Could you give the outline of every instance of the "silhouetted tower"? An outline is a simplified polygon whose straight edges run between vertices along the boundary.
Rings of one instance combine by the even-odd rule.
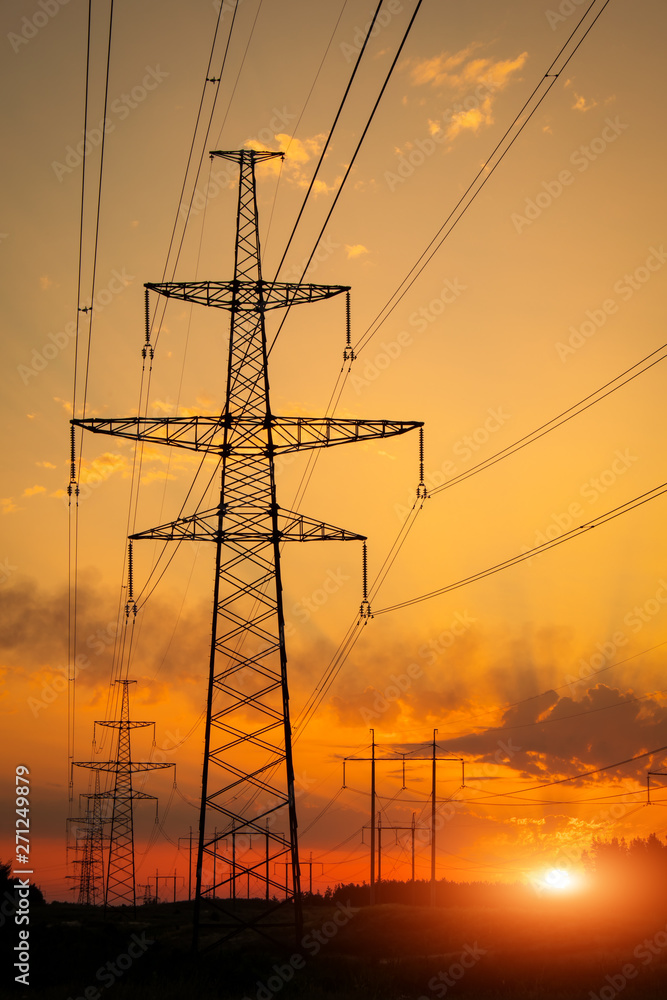
[[[105,820],[102,814],[102,808],[99,778],[99,773],[95,773],[94,792],[85,794],[79,797],[87,799],[86,815],[67,819],[68,824],[75,824],[75,849],[77,854],[74,863],[79,866],[78,881],[78,891],[77,902],[82,905],[98,905],[104,902],[104,861],[103,857]]]
[[[135,800],[156,799],[156,797],[133,788],[132,777],[134,773],[176,766],[172,763],[140,762],[132,761],[130,734],[133,729],[154,726],[154,722],[130,721],[129,704],[129,685],[137,682],[128,680],[116,680],[122,686],[121,717],[116,721],[101,721],[94,724],[118,730],[118,740],[115,760],[96,762],[75,762],[74,766],[79,766],[114,775],[114,785],[112,790],[97,793],[95,799],[100,802],[104,799],[112,800],[112,811],[106,886],[104,897],[105,905],[136,905],[133,814],[133,804]]]
[[[104,901],[104,819],[102,813],[102,795],[100,791],[99,771],[95,775],[94,791],[83,796],[88,800],[87,805],[84,843],[81,866],[78,902],[84,905],[98,905]]]
[[[215,905],[221,895],[234,899],[236,878],[262,881],[280,901],[253,911],[227,905],[219,911],[216,927],[223,939],[250,927],[263,934],[277,922],[273,910],[287,902],[293,905],[295,931],[300,938],[301,921],[297,829],[280,559],[281,546],[285,541],[364,540],[363,536],[278,507],[274,463],[276,455],[401,434],[422,426],[415,422],[274,416],[270,407],[265,320],[266,311],[315,302],[349,291],[349,287],[263,281],[261,273],[254,165],[283,153],[243,150],[211,153],[239,164],[240,177],[233,280],[151,283],[145,287],[165,296],[231,311],[225,402],[220,416],[73,420],[74,424],[92,431],[216,454],[221,462],[220,501],[215,508],[136,534],[132,538],[211,541],[215,547],[214,612],[210,653],[196,883],[194,941],[196,949],[204,899]],[[244,837],[251,844],[255,833],[266,838],[266,857],[242,849]],[[231,866],[219,864],[224,854],[219,845],[231,841],[236,847]],[[284,884],[269,876],[286,861],[288,874]],[[370,613],[365,599],[361,614]]]

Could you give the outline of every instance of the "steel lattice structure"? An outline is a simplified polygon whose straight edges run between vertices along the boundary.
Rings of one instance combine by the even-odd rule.
[[[81,838],[83,841],[82,858],[76,860],[81,864],[79,882],[78,903],[82,905],[98,905],[104,901],[104,828],[105,820],[102,814],[102,802],[103,796],[100,791],[99,771],[95,776],[94,792],[83,794],[87,801],[86,816],[75,820],[83,825],[77,829],[77,847]],[[83,830],[83,837],[79,836]]]
[[[113,789],[103,792],[96,791],[91,797],[97,802],[107,799],[112,801],[112,809],[108,864],[104,899],[105,905],[136,905],[136,894],[134,848],[133,805],[135,800],[157,799],[156,797],[133,788],[132,777],[134,773],[176,766],[172,763],[140,762],[132,760],[130,734],[133,729],[155,726],[152,721],[130,721],[129,704],[129,685],[137,682],[128,680],[119,680],[115,682],[122,685],[122,695],[120,719],[113,721],[101,721],[94,724],[118,730],[118,741],[116,757],[113,761],[76,762],[72,765],[115,775]]]
[[[397,435],[423,426],[417,422],[274,416],[270,407],[265,315],[267,310],[320,301],[350,290],[345,286],[269,282],[262,280],[256,196],[255,165],[283,153],[243,150],[211,153],[238,164],[240,174],[233,281],[148,283],[145,287],[161,295],[231,312],[225,401],[220,417],[81,419],[72,422],[91,431],[218,455],[221,463],[220,501],[216,507],[131,536],[135,539],[206,540],[215,546],[214,607],[208,683],[193,942],[197,946],[204,900],[218,906],[217,923],[221,940],[247,928],[270,937],[279,918],[276,907],[290,903],[297,937],[301,929],[300,879],[280,555],[284,541],[362,540],[366,537],[278,507],[274,463],[279,454]],[[285,897],[259,909],[220,904],[219,895],[235,898],[235,880],[244,876]],[[223,856],[219,847],[230,840],[237,846],[231,870],[211,878]],[[245,835],[250,843],[255,833],[266,839],[264,858],[238,848]],[[287,867],[286,886],[268,875],[284,863]],[[276,832],[286,826],[288,835]]]

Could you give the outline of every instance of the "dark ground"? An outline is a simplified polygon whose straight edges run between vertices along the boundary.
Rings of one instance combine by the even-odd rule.
[[[162,904],[107,911],[62,902],[33,907],[30,917],[30,986],[14,985],[11,953],[19,929],[8,918],[2,929],[3,996],[21,994],[41,1000],[126,1000],[174,1000],[193,997],[203,1000],[293,1000],[431,1000],[442,997],[493,998],[610,1000],[622,993],[623,999],[667,997],[667,895],[659,884],[648,897],[595,892],[542,896],[522,887],[453,886],[436,908],[392,902],[355,908],[353,887],[340,887],[334,900],[307,903],[300,950],[288,938],[284,947],[242,938],[205,950],[195,962],[190,953],[192,912],[190,903]],[[214,941],[224,913],[202,930],[202,946]],[[280,916],[290,922],[292,912],[283,907]],[[238,906],[246,909],[254,904],[239,900]]]

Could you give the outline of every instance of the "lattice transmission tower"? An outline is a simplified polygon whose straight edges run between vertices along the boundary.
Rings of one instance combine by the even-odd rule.
[[[286,927],[276,909],[288,902],[298,938],[301,930],[300,876],[281,573],[281,547],[286,541],[362,540],[366,537],[279,507],[276,496],[275,463],[276,456],[355,441],[384,438],[422,427],[421,422],[275,416],[270,407],[265,319],[267,311],[327,299],[350,290],[348,286],[263,281],[261,272],[255,173],[255,165],[283,153],[244,150],[212,152],[240,166],[233,280],[148,283],[146,289],[168,297],[231,312],[225,400],[220,416],[77,419],[73,423],[90,431],[212,454],[220,458],[221,473],[219,503],[213,508],[131,536],[135,539],[210,541],[215,548],[214,609],[209,664],[194,922],[194,948],[204,925],[203,902],[217,908],[215,928],[220,941],[246,929],[271,937],[276,926]],[[237,878],[251,880],[275,897],[269,905],[252,905],[234,898]],[[266,842],[265,858],[242,848],[244,835],[250,845],[258,833]],[[271,874],[286,862],[288,878],[280,882]],[[235,845],[235,858],[226,859],[224,844]]]
[[[176,766],[168,762],[136,761],[132,759],[130,734],[133,729],[155,726],[151,721],[130,721],[129,702],[129,685],[137,682],[128,680],[118,680],[114,683],[122,685],[122,695],[120,719],[113,721],[99,721],[94,724],[119,731],[115,759],[107,761],[74,762],[73,766],[88,768],[99,773],[104,772],[114,775],[113,789],[99,792],[99,785],[91,797],[99,806],[101,817],[101,803],[106,799],[112,802],[111,825],[104,901],[106,906],[123,905],[136,906],[133,806],[135,800],[156,800],[156,797],[133,787],[132,774]]]
[[[81,905],[98,905],[104,902],[104,826],[107,821],[103,815],[102,804],[103,796],[100,790],[99,771],[95,775],[94,792],[86,793],[80,797],[87,799],[86,814],[80,817],[72,817],[67,821],[76,824],[76,851],[81,855],[74,860],[79,867],[77,902]]]

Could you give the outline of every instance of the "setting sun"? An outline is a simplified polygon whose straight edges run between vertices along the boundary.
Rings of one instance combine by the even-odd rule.
[[[552,869],[544,876],[544,884],[551,889],[560,890],[572,888],[573,881],[569,873],[563,869]]]

